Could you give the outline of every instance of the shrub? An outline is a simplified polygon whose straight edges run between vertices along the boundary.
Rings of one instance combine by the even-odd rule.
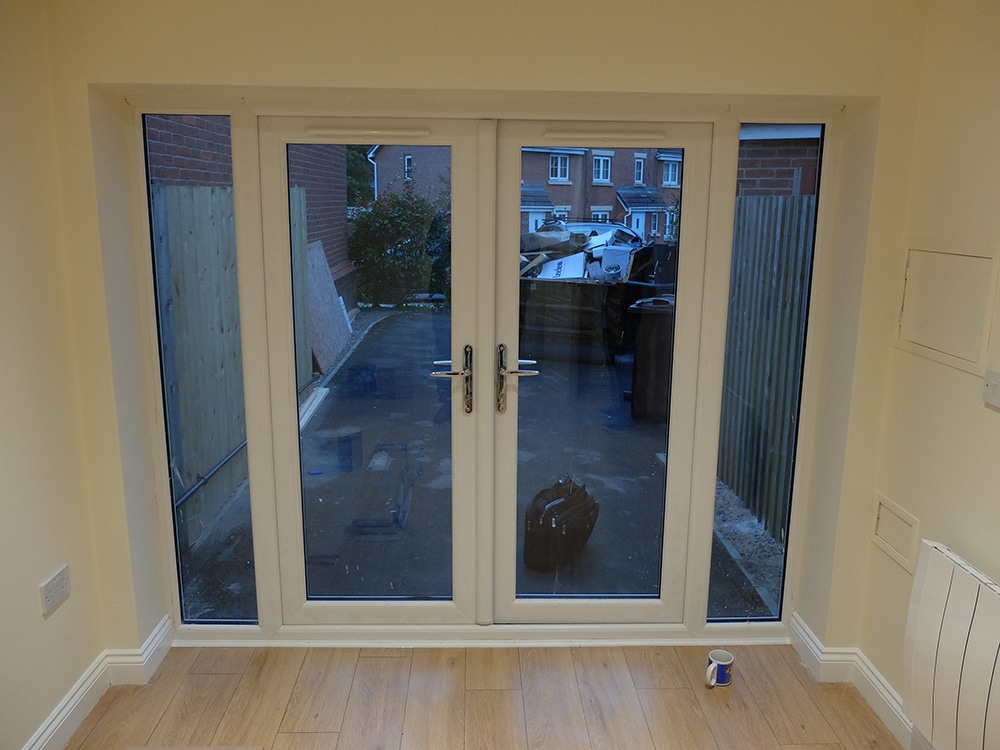
[[[383,194],[355,219],[349,242],[349,257],[358,269],[358,287],[360,299],[376,305],[384,304],[401,305],[410,294],[431,291],[432,264],[440,267],[441,245],[441,233],[436,218],[439,213],[431,202],[417,195],[411,189],[400,192]],[[434,228],[433,248],[428,247],[428,236]],[[434,258],[428,253],[429,249],[435,250]]]

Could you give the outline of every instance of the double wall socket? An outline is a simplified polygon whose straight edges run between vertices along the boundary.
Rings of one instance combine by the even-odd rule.
[[[40,587],[42,615],[46,616],[50,613],[64,600],[69,596],[71,590],[69,565],[65,564],[60,570],[44,583]]]

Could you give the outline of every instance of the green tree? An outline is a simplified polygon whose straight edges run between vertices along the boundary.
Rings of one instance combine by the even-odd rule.
[[[365,206],[374,199],[374,167],[368,160],[367,155],[371,147],[366,145],[346,145],[348,206]]]

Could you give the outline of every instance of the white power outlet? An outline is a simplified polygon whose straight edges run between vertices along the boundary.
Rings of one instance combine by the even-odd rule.
[[[60,570],[40,586],[42,614],[46,616],[50,613],[64,600],[68,597],[71,591],[69,565],[65,564]]]
[[[984,383],[983,396],[985,403],[995,406],[1000,407],[1000,371],[987,369],[986,375]]]

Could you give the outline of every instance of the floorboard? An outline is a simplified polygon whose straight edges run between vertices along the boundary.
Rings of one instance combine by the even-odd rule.
[[[527,737],[529,750],[576,750],[590,747],[590,739],[570,649],[525,648],[520,650],[520,665]]]
[[[387,657],[367,657],[359,658],[339,739],[339,746],[360,750],[364,748],[395,749],[400,747],[409,679],[410,661],[408,657],[391,656]]]
[[[301,649],[281,648],[265,648],[254,650],[235,692],[214,736],[211,744],[232,746],[260,744],[268,749],[273,743],[304,659],[305,651]]]
[[[312,733],[327,734],[340,732],[359,655],[359,649],[320,648],[307,650],[297,679],[279,729],[280,733]]]
[[[149,744],[162,746],[209,745],[227,709],[240,679],[240,674],[203,674],[191,673],[184,678],[149,740]]]
[[[465,702],[466,658],[464,649],[415,649],[412,656],[401,750],[418,750],[422,748],[434,748],[438,750],[463,750],[465,739]]]
[[[668,689],[644,689],[637,692],[656,750],[719,750],[711,729],[700,708],[691,688],[672,688]]]
[[[572,654],[592,748],[606,748],[610,750],[653,750],[653,744],[634,685],[625,655],[620,647],[573,648]]]
[[[466,692],[465,750],[493,750],[498,747],[507,750],[528,750],[523,699],[520,690],[501,690],[475,689]]]

